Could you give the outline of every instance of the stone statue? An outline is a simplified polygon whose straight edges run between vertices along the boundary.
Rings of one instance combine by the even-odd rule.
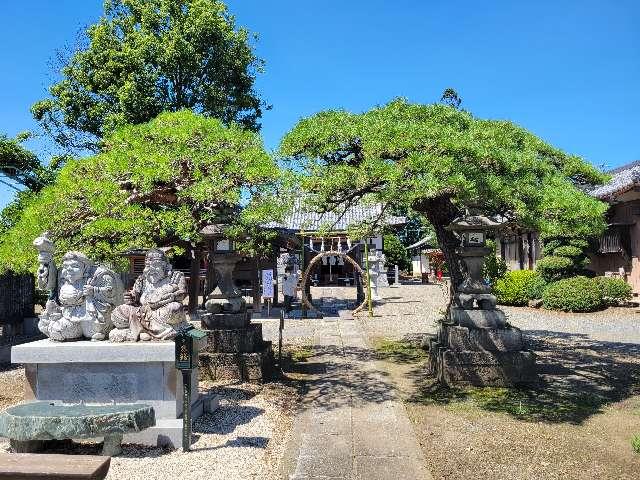
[[[377,284],[379,288],[384,287],[389,287],[389,284],[387,274],[386,259],[386,255],[380,251],[376,251],[378,276],[377,279]]]
[[[34,240],[34,245],[39,252],[38,258],[40,263],[37,278],[38,288],[50,290],[51,294],[43,312],[40,316],[39,329],[52,340],[61,341],[85,337],[93,341],[104,340],[112,328],[111,315],[113,308],[123,302],[123,287],[118,275],[108,268],[96,265],[82,253],[73,251],[68,252],[63,256],[60,271],[56,267],[53,257],[56,247],[46,233]]]
[[[175,338],[177,326],[187,321],[182,302],[186,295],[186,282],[183,272],[174,271],[162,250],[152,249],[146,253],[144,272],[135,282],[131,291],[125,295],[125,304],[121,305],[114,310],[112,317],[115,328],[109,333],[109,340],[114,342],[160,340],[169,340]]]

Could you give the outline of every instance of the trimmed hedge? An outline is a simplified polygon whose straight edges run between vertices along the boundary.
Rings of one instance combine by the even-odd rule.
[[[570,258],[562,256],[547,256],[542,258],[537,262],[536,269],[547,282],[558,280],[570,270],[574,267],[574,263]]]
[[[604,304],[603,293],[597,281],[583,276],[578,276],[557,281],[547,286],[543,294],[543,307],[552,310],[559,310],[573,312],[588,312],[600,309]]]
[[[594,280],[602,292],[604,303],[609,306],[614,306],[626,302],[632,298],[632,287],[624,280],[619,278],[601,277],[596,277]]]
[[[523,306],[528,304],[529,300],[540,298],[546,284],[542,277],[535,271],[527,270],[508,271],[503,277],[496,281],[493,291],[497,298],[498,302],[503,305]]]

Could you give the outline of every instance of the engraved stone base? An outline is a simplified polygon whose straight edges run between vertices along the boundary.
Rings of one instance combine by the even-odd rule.
[[[272,349],[271,342],[263,342],[261,347],[257,352],[233,353],[222,353],[202,352],[199,357],[199,365],[202,376],[213,380],[232,379],[254,383],[261,383],[266,375],[268,369],[272,363],[273,354]]]
[[[211,313],[204,313],[200,314],[201,324],[202,328],[207,330],[228,329],[236,329],[245,328],[250,325],[250,318],[247,312],[243,312],[241,313],[221,313],[217,314]]]
[[[448,344],[450,348],[457,351],[474,350],[484,350],[492,352],[501,352],[518,351],[523,350],[524,346],[522,337],[522,333],[518,328],[496,329],[470,329],[465,327],[455,326],[449,326],[446,331],[448,336]]]
[[[451,316],[452,322],[461,326],[471,328],[478,328],[495,329],[504,328],[506,325],[506,318],[503,312],[499,310],[485,310],[477,309],[469,310],[456,307],[451,307]]]
[[[454,351],[442,347],[437,343],[432,345],[431,369],[437,378],[448,385],[494,387],[507,387],[519,384],[534,383],[537,379],[534,353],[530,351],[505,352]]]
[[[175,347],[173,342],[125,343],[94,342],[86,341],[59,343],[47,339],[17,346],[12,349],[12,362],[24,364],[26,377],[25,400],[70,404],[76,403],[97,404],[146,403],[154,408],[158,426],[164,420],[179,419],[182,415],[182,376],[175,368]],[[198,371],[196,367],[192,375],[192,419],[202,413],[202,400],[198,392]],[[141,432],[147,445],[164,444],[159,432],[153,439],[154,427],[148,432]],[[126,443],[130,435],[125,435]]]
[[[206,330],[207,334],[207,343],[202,351],[212,353],[247,353],[254,352],[260,349],[263,341],[261,324],[251,324],[247,328],[233,329]]]
[[[499,329],[479,328],[471,328],[441,323],[437,337],[429,341],[429,370],[440,381],[450,386],[463,386],[504,387],[537,382],[537,377],[534,353],[525,349],[521,330],[512,327]],[[482,310],[471,310],[474,312]]]

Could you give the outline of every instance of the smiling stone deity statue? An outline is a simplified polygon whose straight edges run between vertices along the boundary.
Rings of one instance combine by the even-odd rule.
[[[108,268],[96,265],[82,253],[73,251],[67,252],[62,259],[62,263],[59,272],[52,257],[56,248],[46,233],[34,240],[34,245],[39,252],[40,265],[37,278],[38,288],[50,290],[51,294],[43,312],[40,316],[39,329],[52,340],[61,341],[85,337],[93,341],[104,340],[113,326],[111,322],[111,314],[114,307],[123,302],[123,287],[118,275]]]
[[[125,304],[115,309],[112,316],[113,322],[116,328],[110,332],[109,339],[114,342],[160,340],[169,340],[174,338],[176,333],[176,327],[186,321],[183,303],[186,293],[186,284],[183,272],[174,271],[163,251],[156,249],[152,249],[146,254],[144,271],[136,281],[131,291],[125,295]]]

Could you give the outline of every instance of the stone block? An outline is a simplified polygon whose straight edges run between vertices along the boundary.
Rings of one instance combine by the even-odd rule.
[[[537,379],[535,364],[535,355],[531,351],[509,352],[480,352],[444,350],[440,352],[440,359],[439,372],[446,383],[450,385],[462,385],[502,387],[525,383],[534,383]]]
[[[494,329],[474,329],[458,326],[446,326],[447,339],[447,343],[452,350],[460,351],[471,350],[469,351],[484,350],[494,352],[500,352],[519,351],[523,349],[523,343],[522,334],[520,330],[516,328]]]
[[[200,315],[201,321],[201,327],[206,330],[231,329],[238,329],[247,328],[250,324],[250,315],[246,312],[242,312],[240,313],[221,313],[217,314],[213,313],[205,313]]]
[[[469,310],[456,307],[452,307],[450,311],[453,323],[463,327],[472,328],[497,329],[506,328],[506,318],[503,312],[499,310],[487,310],[477,309]]]
[[[263,346],[256,352],[226,353],[221,353],[201,352],[199,358],[199,366],[203,377],[213,380],[229,379],[233,379],[255,383],[261,383],[272,361],[272,355],[271,342],[263,342]]]
[[[250,324],[247,328],[233,329],[207,330],[207,344],[203,351],[210,353],[249,353],[260,349],[263,341],[261,324]]]

